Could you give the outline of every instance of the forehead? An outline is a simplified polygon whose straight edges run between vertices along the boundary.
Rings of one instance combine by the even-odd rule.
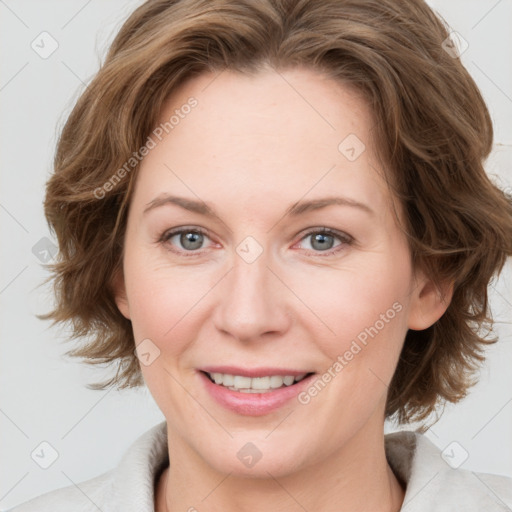
[[[162,186],[177,187],[184,191],[208,191],[212,197],[223,197],[241,205],[250,198],[264,198],[265,202],[280,201],[294,202],[306,194],[311,198],[337,191],[355,195],[357,199],[378,204],[386,193],[377,171],[380,167],[375,157],[371,133],[374,123],[371,110],[358,92],[309,69],[297,68],[285,71],[265,70],[252,76],[226,70],[217,74],[205,73],[186,82],[168,98],[157,124],[164,127],[174,115],[173,125],[144,159],[140,171],[141,187],[154,195]],[[190,97],[196,101],[193,108],[183,108],[190,103]]]
[[[230,136],[250,149],[252,141],[259,141],[266,136],[266,142],[274,141],[275,145],[307,137],[318,149],[337,148],[337,140],[345,134],[354,133],[362,139],[367,139],[374,122],[371,111],[360,92],[349,86],[335,81],[316,71],[306,68],[293,68],[283,71],[268,69],[250,75],[228,70],[217,73],[205,73],[186,82],[169,97],[161,114],[160,122],[165,122],[174,111],[180,109],[192,95],[198,103],[188,121],[179,123],[184,126],[194,127],[194,131],[203,131],[212,137],[216,134],[222,137]],[[185,131],[177,125],[172,131]],[[275,135],[281,135],[281,139],[275,142]],[[247,139],[247,132],[254,136]],[[297,143],[292,148],[298,150]]]

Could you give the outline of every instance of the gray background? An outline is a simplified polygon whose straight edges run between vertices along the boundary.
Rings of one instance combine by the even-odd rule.
[[[0,396],[0,509],[5,510],[42,493],[91,478],[115,466],[126,449],[139,435],[164,418],[146,389],[123,391],[90,391],[84,385],[107,375],[107,371],[90,368],[62,356],[69,347],[65,332],[37,319],[34,315],[47,311],[52,301],[50,287],[40,286],[46,276],[41,259],[51,258],[53,247],[42,210],[44,184],[50,172],[53,152],[58,132],[78,95],[96,71],[114,34],[139,1],[60,0],[56,1],[0,0],[0,30],[1,48],[0,100],[1,116],[0,235],[2,254],[0,269],[0,337],[1,341]],[[441,420],[426,433],[429,438],[463,468],[512,476],[512,269],[509,261],[502,277],[491,286],[491,302],[500,342],[488,350],[488,359],[481,372],[481,380],[464,401],[447,407]],[[512,187],[512,0],[431,0],[432,4],[469,45],[461,58],[483,92],[495,124],[495,147],[487,166],[488,173],[504,187]],[[30,454],[41,452],[42,447],[48,460],[34,461]],[[39,466],[49,462],[54,449],[59,457],[46,470]],[[53,448],[41,446],[46,440]],[[386,432],[395,428],[388,424]]]

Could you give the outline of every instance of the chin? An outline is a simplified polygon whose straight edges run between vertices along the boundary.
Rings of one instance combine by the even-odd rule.
[[[246,465],[238,460],[237,456],[221,462],[215,469],[221,473],[228,474],[232,477],[242,478],[267,479],[272,477],[277,478],[283,478],[293,473],[298,470],[298,461],[291,459],[282,459],[279,452],[269,455],[263,454],[261,459],[254,463],[252,467]]]
[[[284,445],[282,439],[276,439],[272,441],[263,439],[271,433],[271,429],[257,436],[242,435],[229,440],[225,445],[217,445],[217,449],[212,450],[211,446],[219,440],[212,439],[212,445],[201,451],[201,447],[196,447],[197,452],[212,469],[222,474],[230,474],[234,477],[246,478],[267,479],[271,476],[276,478],[287,476],[308,465],[303,447],[305,443],[301,442],[299,446],[295,446],[291,443]]]

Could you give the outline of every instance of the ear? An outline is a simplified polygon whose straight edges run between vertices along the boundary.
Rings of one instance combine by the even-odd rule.
[[[127,297],[125,284],[124,275],[122,268],[121,268],[116,271],[112,280],[112,287],[115,300],[117,306],[122,315],[126,318],[130,320],[131,319],[128,299]]]
[[[416,279],[416,286],[412,293],[412,298],[409,313],[409,317],[408,328],[414,330],[423,330],[429,327],[442,317],[449,305],[453,295],[454,282],[446,282],[436,286],[434,282],[425,276],[422,272],[418,272]]]

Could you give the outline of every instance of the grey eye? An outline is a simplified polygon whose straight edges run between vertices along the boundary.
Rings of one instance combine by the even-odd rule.
[[[192,231],[184,231],[175,234],[171,237],[171,241],[175,237],[179,236],[179,244],[185,249],[190,251],[200,249],[204,241],[204,235],[198,232]]]
[[[334,241],[335,237],[332,235],[321,233],[316,233],[308,235],[311,241],[311,245],[313,249],[321,251],[332,249],[334,245]]]

